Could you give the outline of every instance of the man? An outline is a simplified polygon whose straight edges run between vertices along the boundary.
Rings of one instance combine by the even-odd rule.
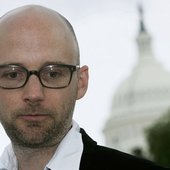
[[[148,169],[161,170],[165,169],[151,162],[128,155],[115,150],[99,146],[87,135],[83,129],[79,128],[78,124],[72,119],[74,107],[77,100],[83,97],[87,89],[88,83],[88,67],[84,66],[80,67],[79,54],[79,50],[77,40],[71,25],[63,16],[52,10],[40,6],[32,5],[21,7],[9,12],[0,19],[0,113],[0,120],[7,134],[11,140],[11,144],[5,150],[0,159],[0,169],[15,170],[84,170],[124,169],[128,168],[132,170],[143,170]]]

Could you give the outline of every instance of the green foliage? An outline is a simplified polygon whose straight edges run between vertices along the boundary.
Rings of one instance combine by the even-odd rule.
[[[143,151],[141,147],[134,147],[131,151],[132,154],[138,157],[145,158],[144,153],[143,155]]]
[[[170,167],[170,111],[168,111],[165,115],[156,122],[149,128],[147,129],[146,133],[146,137],[148,144],[149,150],[151,154],[154,161],[161,165],[165,166]]]

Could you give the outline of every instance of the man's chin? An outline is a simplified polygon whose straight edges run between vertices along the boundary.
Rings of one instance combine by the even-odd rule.
[[[51,135],[52,134],[54,134],[54,131],[52,125],[50,128],[45,126],[41,126],[41,125],[34,122],[34,123],[27,124],[23,124],[19,126],[15,127],[12,128],[14,129],[7,132],[9,132],[8,135],[13,143],[14,145],[31,148],[37,148],[44,147],[46,146],[51,144],[49,143],[53,141]]]

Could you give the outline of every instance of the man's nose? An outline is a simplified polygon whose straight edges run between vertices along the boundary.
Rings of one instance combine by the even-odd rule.
[[[44,88],[40,82],[38,77],[35,75],[33,75],[29,77],[29,79],[26,84],[23,88],[23,99],[25,102],[34,103],[40,102],[44,100]]]

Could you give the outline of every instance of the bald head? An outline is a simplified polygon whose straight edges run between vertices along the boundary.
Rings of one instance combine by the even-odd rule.
[[[67,19],[55,11],[48,8],[36,5],[28,5],[13,10],[7,13],[3,16],[1,17],[0,22],[0,36],[1,40],[5,40],[7,38],[11,39],[11,40],[15,38],[15,42],[16,41],[16,37],[18,34],[18,39],[16,43],[23,41],[22,43],[27,43],[27,41],[29,41],[36,42],[39,37],[42,41],[49,41],[49,43],[55,44],[57,49],[63,48],[64,44],[66,49],[68,49],[68,48],[73,50],[70,55],[74,55],[74,56],[78,65],[79,61],[79,49],[77,40],[73,29],[71,25],[67,20]]]

